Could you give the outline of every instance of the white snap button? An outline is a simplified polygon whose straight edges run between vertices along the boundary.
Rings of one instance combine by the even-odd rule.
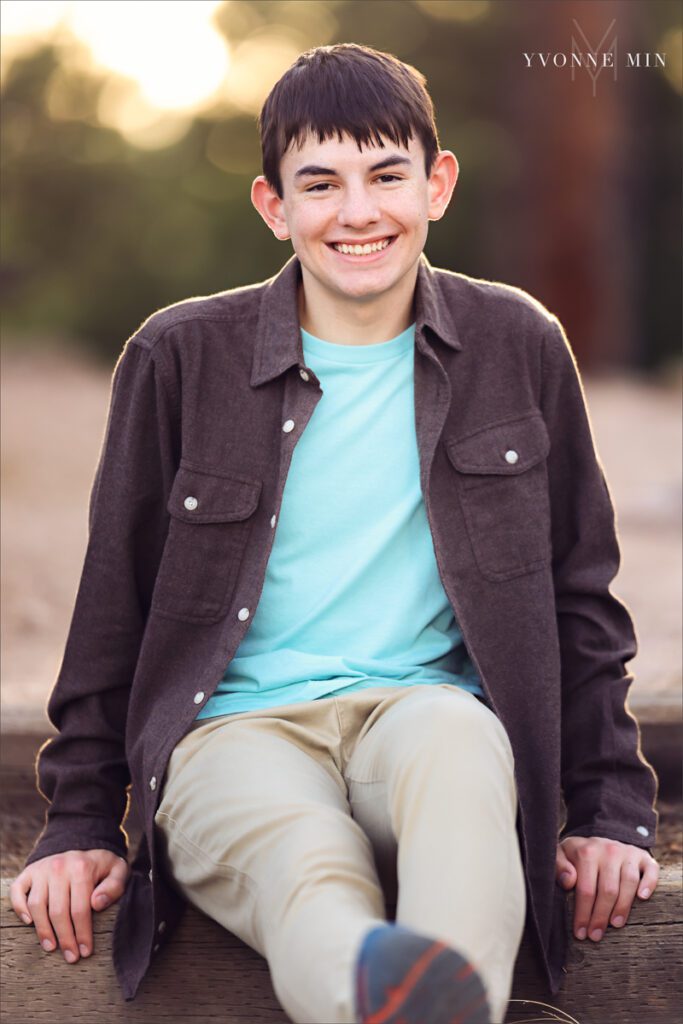
[[[200,691],[195,694],[193,699],[195,704],[200,704],[203,700],[205,695],[203,691]]]
[[[150,789],[153,791],[156,789],[157,781],[156,777],[152,776],[149,782]]]
[[[300,367],[299,372],[299,373],[301,377],[304,381],[309,381],[310,377],[306,370]]]
[[[153,869],[150,869],[148,876],[151,883],[153,880]]]
[[[276,523],[276,516],[275,514],[271,517],[270,522],[270,524],[271,528],[274,528]]]
[[[197,498],[193,496],[187,496],[184,500],[184,507],[189,510],[193,510],[197,508],[198,504]]]
[[[641,825],[636,828],[636,830],[641,836],[645,837],[649,836],[649,830],[645,827]]]
[[[506,461],[510,464],[514,464],[518,461],[519,455],[515,450],[511,449],[505,453],[505,457]]]
[[[160,949],[160,945],[159,944],[155,944],[153,948],[153,952],[155,953]]]
[[[244,621],[248,618],[250,613],[248,608],[245,607],[240,609],[238,613],[238,620]]]
[[[294,420],[289,419],[284,422],[282,430],[287,433],[292,431],[294,427]]]
[[[159,924],[158,927],[158,931],[159,933],[163,933],[166,927],[166,923],[163,919]]]

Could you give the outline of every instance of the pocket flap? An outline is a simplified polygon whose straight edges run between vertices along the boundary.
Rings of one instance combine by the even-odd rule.
[[[523,416],[484,427],[472,434],[462,438],[447,441],[446,446],[450,460],[456,469],[464,473],[504,475],[508,476],[520,474],[547,457],[550,450],[550,440],[546,425],[540,412],[534,411]]]
[[[195,524],[236,521],[248,518],[257,507],[262,485],[260,480],[250,479],[232,474],[228,475],[200,469],[181,464],[174,481],[167,505],[168,512],[178,519]]]

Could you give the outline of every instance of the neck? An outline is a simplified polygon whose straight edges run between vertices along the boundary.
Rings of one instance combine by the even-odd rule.
[[[397,336],[407,329],[413,321],[414,296],[417,276],[417,262],[414,269],[403,277],[387,294],[354,300],[332,293],[322,287],[307,271],[302,264],[302,280],[298,294],[299,323],[302,328],[313,335],[336,344],[365,345],[381,343]]]

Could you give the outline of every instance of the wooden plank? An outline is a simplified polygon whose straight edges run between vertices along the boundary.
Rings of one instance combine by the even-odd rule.
[[[680,697],[665,703],[641,703],[637,710],[641,734],[641,747],[644,755],[657,773],[660,784],[659,795],[680,800],[682,791],[680,768],[680,752],[683,745],[683,723],[680,711]],[[54,728],[41,711],[44,720],[29,722],[24,715],[20,719],[10,714],[3,715],[0,739],[0,766],[4,773],[19,774],[24,769],[24,778],[35,789],[35,775],[34,766],[37,752],[46,739],[56,734]]]
[[[116,906],[94,916],[95,954],[68,966],[58,950],[48,955],[39,948],[34,928],[23,925],[12,911],[8,894],[10,879],[3,879],[0,887],[1,905],[0,924],[3,988],[0,1019],[7,1024],[42,1024],[126,1024],[139,1021],[148,1024],[268,1024],[288,1021],[273,991],[266,960],[220,926],[190,905],[167,946],[153,964],[134,1001],[124,1002],[116,981],[111,960],[111,942]],[[551,1020],[550,1011],[533,1003],[550,1004],[584,1024],[672,1024],[683,1004],[683,916],[680,867],[666,867],[662,869],[659,886],[650,901],[635,905],[625,929],[611,929],[600,943],[572,941],[570,962],[562,992],[551,999],[541,977],[526,933],[520,950],[506,1024],[542,1019]],[[573,898],[570,894],[570,911],[573,916]]]

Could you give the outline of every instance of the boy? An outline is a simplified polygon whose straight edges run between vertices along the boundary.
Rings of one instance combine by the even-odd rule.
[[[264,174],[253,182],[251,201],[278,239],[291,240],[295,254],[277,276],[263,283],[177,304],[152,315],[127,343],[115,369],[108,422],[91,498],[89,544],[62,667],[47,710],[59,734],[40,749],[39,788],[51,802],[44,831],[12,886],[13,908],[73,960],[92,951],[91,910],[123,897],[114,932],[114,962],[128,1000],[190,900],[267,957],[276,994],[295,1021],[502,1022],[527,914],[552,994],[559,989],[566,953],[565,890],[576,885],[575,936],[599,941],[608,924],[623,925],[634,898],[655,890],[656,776],[640,753],[637,723],[625,705],[636,642],[629,611],[608,590],[620,562],[612,502],[594,446],[574,356],[558,319],[520,289],[431,268],[423,254],[429,222],[444,216],[459,174],[455,155],[440,148],[424,77],[392,56],[349,43],[305,52],[272,89],[260,116]],[[146,833],[129,869],[122,821],[129,781]],[[385,896],[396,896],[396,922],[385,920]],[[560,830],[560,792],[568,817]]]

